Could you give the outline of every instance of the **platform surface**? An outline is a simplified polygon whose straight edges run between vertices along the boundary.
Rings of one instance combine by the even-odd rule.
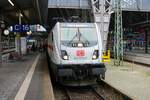
[[[105,81],[117,89],[129,96],[135,100],[149,100],[150,96],[150,67],[146,67],[141,65],[134,64],[132,63],[124,62],[124,65],[122,66],[118,66],[120,67],[113,66],[113,63],[107,64],[106,80]]]
[[[0,100],[54,100],[54,98],[51,83],[48,68],[46,56],[46,54],[42,53],[43,54],[36,53],[28,55],[24,56],[23,55],[23,59],[19,61],[11,61],[3,62],[3,64],[4,65],[0,66]],[[18,98],[17,96],[18,94]]]
[[[3,62],[2,66],[0,66],[0,100],[13,100],[13,99],[25,77],[31,65],[35,58],[35,55],[27,55],[29,56],[24,56],[22,60],[18,61],[11,61]]]
[[[149,65],[150,67],[150,52],[148,53],[144,53],[144,49],[143,51],[141,50],[136,50],[132,51],[124,52],[124,59],[127,60],[134,62],[136,62]]]
[[[37,61],[37,65],[33,76],[28,90],[26,95],[25,100],[54,100],[54,96],[52,87],[50,77],[48,66],[46,55],[47,54],[41,54],[41,55],[38,62]]]

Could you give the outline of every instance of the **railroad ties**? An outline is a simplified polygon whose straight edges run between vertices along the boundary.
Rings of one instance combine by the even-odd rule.
[[[103,81],[99,82],[98,81],[97,85],[93,86],[75,87],[68,87],[59,85],[55,86],[54,89],[55,100],[132,100],[131,98],[117,90],[108,84]],[[55,89],[55,87],[57,87],[57,89]]]

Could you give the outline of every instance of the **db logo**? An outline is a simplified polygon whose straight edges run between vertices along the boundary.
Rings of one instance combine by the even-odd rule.
[[[83,50],[78,50],[76,53],[76,54],[78,57],[82,57],[85,56],[85,51]]]

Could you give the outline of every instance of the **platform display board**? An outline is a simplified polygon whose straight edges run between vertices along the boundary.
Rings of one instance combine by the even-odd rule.
[[[30,26],[28,25],[19,25],[17,24],[12,26],[12,31],[15,32],[26,32],[30,31]]]

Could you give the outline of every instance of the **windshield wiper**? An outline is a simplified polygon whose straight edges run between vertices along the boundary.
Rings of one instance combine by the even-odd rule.
[[[78,26],[78,31],[75,35],[69,42],[69,44],[73,42],[74,39],[78,37],[78,41],[81,42],[81,38],[82,36],[83,40],[85,40],[85,42],[89,43],[89,41],[85,38],[84,38],[79,29],[79,28]]]

